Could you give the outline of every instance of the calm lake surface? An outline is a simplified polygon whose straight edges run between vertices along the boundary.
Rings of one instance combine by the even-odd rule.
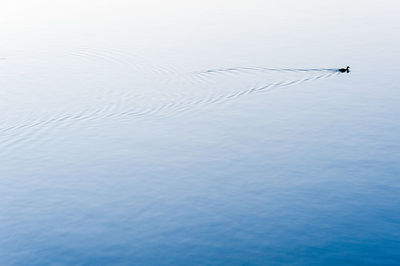
[[[0,14],[0,265],[313,265],[400,264],[400,22],[398,1],[186,1],[60,1],[3,1]],[[339,73],[337,68],[351,66],[351,73]]]

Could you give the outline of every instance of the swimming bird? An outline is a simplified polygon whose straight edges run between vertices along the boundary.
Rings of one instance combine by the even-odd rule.
[[[341,68],[337,71],[343,72],[342,73],[346,72],[349,73],[350,72],[349,69],[351,67],[347,66],[346,68]]]

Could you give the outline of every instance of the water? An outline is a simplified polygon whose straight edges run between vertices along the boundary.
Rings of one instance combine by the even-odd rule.
[[[311,1],[270,3],[261,1],[142,2],[128,1],[5,1],[0,14],[1,32],[0,56],[0,265],[253,265],[400,264],[400,203],[399,168],[400,149],[399,32],[398,3],[394,1],[341,1],[327,2]],[[337,68],[351,66],[351,73],[338,73]]]

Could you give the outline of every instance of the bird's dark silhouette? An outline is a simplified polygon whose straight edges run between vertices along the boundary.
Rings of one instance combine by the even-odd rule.
[[[344,73],[344,72],[349,73],[350,72],[349,69],[351,67],[347,66],[346,68],[341,68],[337,71]]]

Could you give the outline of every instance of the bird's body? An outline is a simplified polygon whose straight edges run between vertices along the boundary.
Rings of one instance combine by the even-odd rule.
[[[347,66],[346,68],[342,68],[337,71],[344,73],[345,72],[349,73],[350,72],[349,69],[351,67]]]

